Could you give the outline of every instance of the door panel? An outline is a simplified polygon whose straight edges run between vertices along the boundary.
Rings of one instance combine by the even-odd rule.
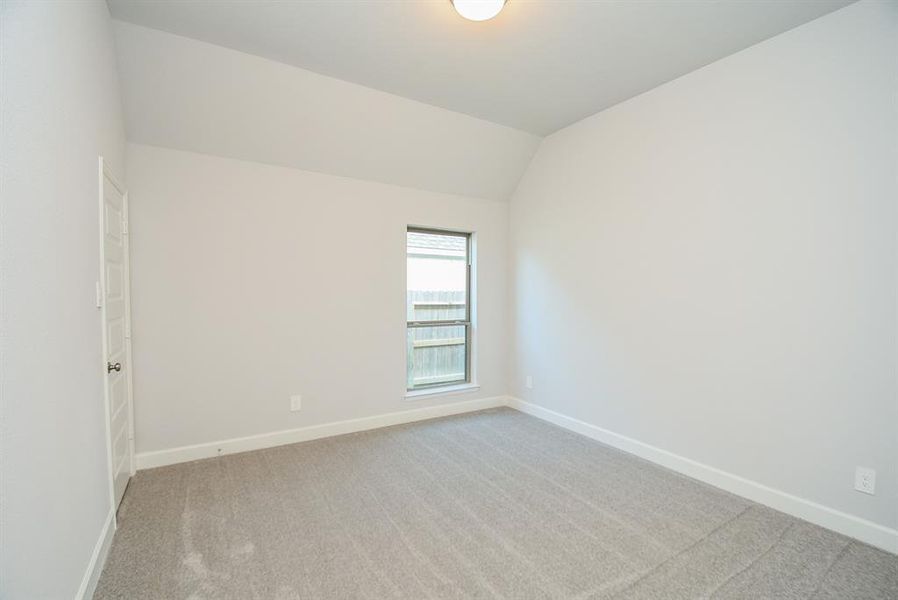
[[[104,336],[107,368],[105,385],[109,419],[110,459],[112,471],[113,498],[116,508],[121,501],[132,472],[132,457],[130,365],[128,348],[129,314],[127,293],[128,283],[127,252],[127,232],[125,220],[125,199],[123,193],[109,177],[103,176],[103,246]]]

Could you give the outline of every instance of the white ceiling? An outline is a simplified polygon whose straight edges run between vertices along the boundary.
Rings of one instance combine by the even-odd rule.
[[[498,18],[477,24],[458,17],[447,0],[350,0],[256,1],[107,0],[114,18],[231,48],[540,135],[544,135],[711,62],[851,3],[847,0],[510,0]]]
[[[114,30],[127,136],[130,142],[178,149],[490,200],[508,200],[540,142],[539,136],[245,53],[148,28],[115,21]]]

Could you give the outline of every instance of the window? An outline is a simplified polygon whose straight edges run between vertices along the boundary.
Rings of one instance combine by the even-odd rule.
[[[407,390],[412,391],[435,387],[467,383],[471,381],[471,302],[470,298],[471,276],[471,234],[412,228],[408,228],[407,235]]]

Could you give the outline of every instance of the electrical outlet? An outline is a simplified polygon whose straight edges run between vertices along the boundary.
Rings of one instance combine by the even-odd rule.
[[[875,483],[876,473],[874,469],[861,467],[857,467],[855,477],[855,490],[872,495],[875,494]]]
[[[292,395],[290,398],[290,410],[293,412],[301,410],[302,406],[302,399],[301,395]]]
[[[533,379],[531,375],[527,375],[525,379],[525,385],[527,389],[533,389]]]

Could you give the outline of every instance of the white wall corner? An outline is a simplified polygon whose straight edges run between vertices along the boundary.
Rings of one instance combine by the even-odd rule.
[[[74,600],[91,600],[95,591],[101,574],[105,565],[115,530],[115,510],[111,508],[106,518],[77,592]]]
[[[892,553],[898,555],[898,531],[862,518],[781,491],[636,440],[514,397],[509,397],[507,406],[551,423],[721,489]]]

